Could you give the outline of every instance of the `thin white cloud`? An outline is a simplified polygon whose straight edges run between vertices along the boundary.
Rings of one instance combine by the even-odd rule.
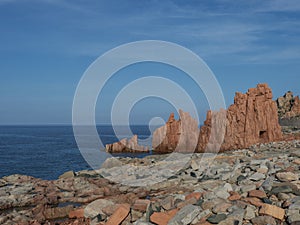
[[[288,63],[293,63],[296,61],[294,60],[300,59],[300,46],[296,46],[292,48],[290,47],[288,47],[283,49],[279,49],[275,50],[269,49],[270,50],[266,52],[262,52],[253,56],[249,57],[248,60],[253,63],[263,64],[268,63],[277,63],[275,64],[281,63],[285,63],[290,62]]]
[[[271,0],[267,1],[262,1],[262,6],[257,8],[256,11],[259,12],[293,12],[300,11],[300,1],[298,0]]]
[[[169,0],[161,2],[153,1],[143,4],[136,8],[129,6],[116,10],[98,12],[99,8],[78,2],[62,0],[39,0],[47,4],[67,9],[71,15],[68,19],[62,20],[63,26],[85,38],[73,38],[71,34],[62,35],[57,31],[51,31],[52,38],[64,38],[57,43],[52,43],[53,47],[49,48],[51,52],[56,51],[63,54],[74,55],[98,56],[111,48],[126,42],[148,39],[156,39],[176,42],[185,46],[208,58],[221,61],[228,58],[233,58],[243,62],[256,62],[263,58],[286,61],[300,58],[299,54],[294,53],[299,49],[299,38],[300,22],[287,17],[276,17],[268,12],[284,11],[289,12],[300,10],[300,1],[291,0],[253,1],[247,3],[248,8],[239,2],[235,4],[228,0],[217,0],[218,6],[214,7],[203,4],[195,6],[187,4],[179,5],[175,2]],[[87,16],[80,16],[76,13],[83,13]],[[272,54],[276,52],[284,52],[284,54]],[[0,2],[15,0],[0,0]],[[27,0],[36,2],[38,0]],[[38,42],[33,44],[39,46]]]

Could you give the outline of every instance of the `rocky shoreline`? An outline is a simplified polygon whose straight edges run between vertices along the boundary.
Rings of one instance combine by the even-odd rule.
[[[282,224],[295,225],[300,223],[300,133],[297,128],[281,127],[277,118],[288,118],[300,115],[300,100],[289,92],[276,102],[272,100],[272,91],[267,84],[260,84],[255,88],[250,88],[246,94],[237,93],[233,104],[228,109],[217,112],[209,111],[203,126],[199,130],[197,122],[187,113],[180,110],[178,121],[172,113],[166,124],[153,133],[153,149],[160,153],[169,153],[160,155],[151,155],[141,159],[133,158],[108,158],[99,170],[72,172],[66,172],[56,180],[48,181],[24,175],[13,175],[0,178],[0,224],[18,224],[22,225],[37,224],[46,224],[139,225],[208,225],[212,224],[231,225],[271,225]],[[135,134],[131,139],[125,139],[106,146],[106,152],[148,152],[149,148],[138,145],[138,138]],[[223,152],[217,154],[217,149]]]
[[[200,163],[205,154],[180,154],[148,156],[142,159],[120,158],[111,158],[107,160],[99,171],[93,171],[67,172],[58,179],[53,181],[47,181],[23,175],[12,175],[0,179],[0,224],[93,224],[126,225],[133,224],[137,225],[164,224],[174,225],[185,224],[207,225],[212,224],[255,224],[259,225],[272,224],[300,224],[300,183],[299,179],[300,153],[300,141],[275,142],[251,146],[250,148],[205,156],[205,164]],[[126,185],[112,181],[120,179],[132,186]],[[182,168],[182,164],[176,164],[187,159],[187,163]],[[156,181],[162,180],[145,186],[146,181]],[[170,169],[178,172],[172,175]]]

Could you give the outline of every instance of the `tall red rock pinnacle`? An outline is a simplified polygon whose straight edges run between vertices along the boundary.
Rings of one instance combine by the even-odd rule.
[[[275,102],[272,99],[272,92],[267,84],[258,84],[256,88],[250,88],[246,94],[236,93],[233,104],[229,107],[227,111],[223,110],[219,112],[208,112],[206,121],[200,130],[197,152],[212,151],[217,151],[218,142],[223,144],[220,147],[221,151],[245,148],[257,143],[263,143],[275,141],[282,139],[282,135],[281,128],[278,121],[277,107]],[[213,130],[220,130],[221,131],[212,133]],[[222,122],[217,118],[223,118]],[[223,136],[224,138],[223,142],[220,142]],[[220,116],[225,114],[227,116]],[[212,138],[209,137],[212,134]]]
[[[152,145],[154,151],[161,153],[167,153],[172,152],[175,150],[179,152],[194,152],[195,148],[196,148],[199,134],[199,130],[197,121],[191,117],[189,113],[179,110],[179,120],[174,119],[174,113],[171,113],[170,117],[165,125],[155,130],[153,134]]]

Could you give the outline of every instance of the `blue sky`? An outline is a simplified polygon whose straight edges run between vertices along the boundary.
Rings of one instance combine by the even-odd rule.
[[[300,54],[300,0],[242,1],[220,0],[196,1],[108,1],[24,0],[0,0],[0,124],[71,124],[71,118],[73,97],[78,83],[85,70],[96,58],[112,48],[128,42],[152,39],[174,42],[190,49],[202,57],[215,74],[222,88],[227,105],[232,103],[235,91],[243,92],[261,82],[266,82],[273,88],[274,98],[280,96],[290,89],[299,96]],[[132,120],[136,123],[147,123],[150,117],[161,116],[165,119],[173,108],[157,99],[146,99],[132,110]],[[126,76],[117,75],[97,105],[97,123],[108,123],[111,101],[121,86],[129,80],[128,74],[134,72],[129,69]],[[199,103],[200,120],[204,118],[207,104],[204,98],[191,88],[190,92]],[[169,68],[150,67],[146,65],[142,68],[156,74],[156,69],[161,73],[168,74],[177,72]],[[178,78],[180,83],[187,86],[192,85],[186,78]]]

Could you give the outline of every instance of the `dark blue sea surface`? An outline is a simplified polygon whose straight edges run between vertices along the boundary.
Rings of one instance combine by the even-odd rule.
[[[72,126],[0,126],[0,177],[1,177],[13,174],[21,174],[33,176],[39,178],[50,180],[57,179],[59,175],[70,170],[77,171],[87,169],[91,169],[82,156],[77,146],[73,133]],[[97,129],[101,140],[104,145],[118,140],[111,126],[98,126]],[[150,137],[151,133],[148,126],[131,126],[131,130],[134,134],[138,134],[140,139],[145,139]],[[139,157],[143,157],[148,154],[120,154],[120,156]],[[130,136],[125,131],[121,138],[128,137]]]

